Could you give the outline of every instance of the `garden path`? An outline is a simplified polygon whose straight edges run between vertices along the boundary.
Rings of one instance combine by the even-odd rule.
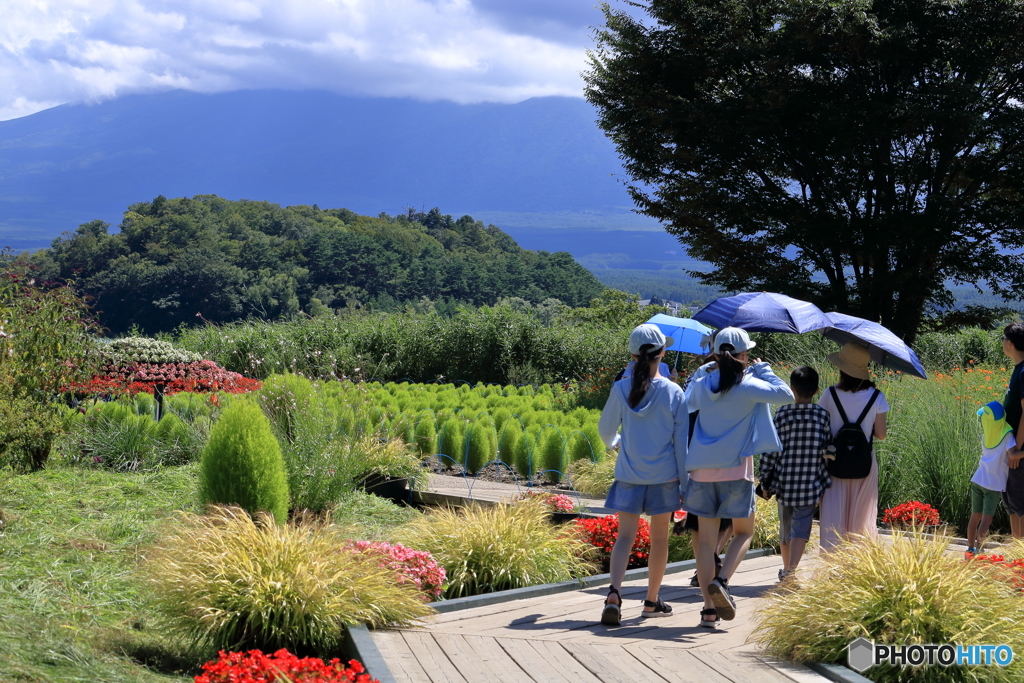
[[[483,502],[509,502],[517,496],[525,494],[532,489],[525,486],[468,477],[432,474],[428,484],[423,492],[416,492],[427,502],[436,504],[445,502],[448,498],[452,503],[461,504],[467,498]],[[604,508],[604,498],[595,499],[580,495],[577,501],[590,512],[596,514],[612,514],[615,512]],[[560,490],[557,493],[564,493],[575,499],[577,498],[575,492]],[[534,487],[534,491],[556,491],[549,487]],[[427,500],[432,494],[434,499]]]
[[[765,592],[776,584],[780,560],[777,555],[745,560],[733,580],[738,616],[718,631],[697,627],[702,606],[699,589],[689,587],[689,572],[667,575],[660,596],[674,606],[672,617],[646,620],[639,617],[647,579],[626,582],[621,590],[625,603],[621,628],[607,628],[597,623],[606,588],[599,587],[496,604],[437,615],[422,620],[418,628],[373,632],[374,642],[388,663],[397,683],[471,683],[497,681],[504,683],[632,683],[636,682],[697,683],[809,683],[828,680],[804,666],[767,659],[747,639],[755,628],[751,617]]]

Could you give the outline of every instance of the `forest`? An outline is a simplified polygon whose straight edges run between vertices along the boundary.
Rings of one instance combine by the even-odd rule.
[[[116,336],[132,329],[153,334],[203,322],[289,318],[303,313],[314,316],[342,309],[389,311],[427,301],[436,308],[489,305],[511,296],[536,304],[552,298],[572,307],[584,306],[604,290],[601,283],[566,252],[526,251],[498,227],[465,216],[455,219],[436,208],[426,212],[410,210],[401,215],[362,216],[346,209],[320,209],[317,205],[283,207],[266,201],[232,201],[209,194],[188,198],[158,198],[130,205],[115,233],[106,222],[94,220],[56,238],[51,246],[29,257],[40,278],[71,281],[88,298],[103,327]]]

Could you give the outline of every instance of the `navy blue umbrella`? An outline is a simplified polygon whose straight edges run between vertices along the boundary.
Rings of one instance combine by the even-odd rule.
[[[802,333],[832,326],[832,322],[818,307],[813,304],[775,293],[758,292],[756,293],[745,293],[717,299],[706,306],[693,316],[695,320],[720,329],[726,327],[738,327],[751,332],[777,332]]]
[[[914,351],[892,332],[880,324],[853,316],[834,312],[826,313],[831,325],[820,330],[821,334],[841,345],[852,342],[860,343],[869,349],[872,361],[885,367],[922,378],[927,380],[926,371]]]

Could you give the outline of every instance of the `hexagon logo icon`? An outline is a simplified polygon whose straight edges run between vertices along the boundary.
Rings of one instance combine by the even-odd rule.
[[[861,637],[849,643],[848,648],[848,666],[856,672],[862,672],[875,664],[874,659],[874,646],[873,642]]]

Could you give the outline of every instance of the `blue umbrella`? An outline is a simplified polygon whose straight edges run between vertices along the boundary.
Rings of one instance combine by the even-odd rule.
[[[657,314],[646,322],[655,325],[667,336],[673,337],[674,343],[666,349],[699,355],[708,353],[709,349],[710,335],[714,330],[692,319],[675,317],[662,314]]]
[[[717,299],[706,306],[695,315],[693,319],[720,329],[729,326],[741,328],[751,332],[777,332],[800,333],[821,329],[832,325],[826,314],[813,304],[775,293],[758,292],[746,293]]]
[[[927,380],[926,371],[914,351],[892,332],[880,324],[860,318],[835,312],[826,313],[831,325],[819,331],[825,337],[842,345],[852,341],[862,344],[869,349],[872,361],[885,367],[922,378]]]

